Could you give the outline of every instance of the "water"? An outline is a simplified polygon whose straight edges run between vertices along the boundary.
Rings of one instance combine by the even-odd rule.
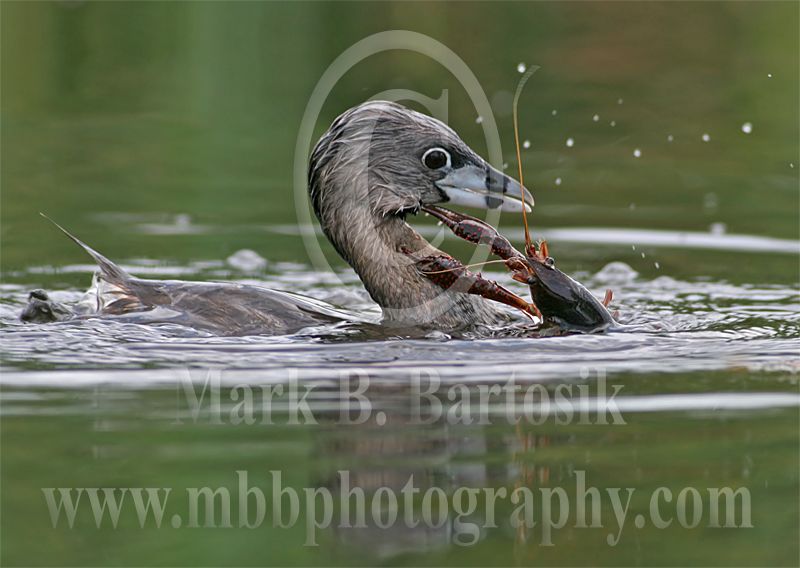
[[[797,4],[693,3],[688,26],[685,4],[471,4],[468,11],[452,4],[314,4],[2,3],[2,253],[0,305],[2,449],[0,562],[10,565],[694,565],[796,565],[798,559],[800,310],[798,262],[798,115]],[[322,242],[327,268],[303,245],[316,228],[299,224],[291,178],[295,139],[309,92],[334,57],[371,31],[405,28],[433,35],[463,57],[488,93],[503,140],[503,160],[515,165],[508,103],[519,61],[541,66],[523,97],[520,130],[526,181],[536,194],[533,233],[547,238],[559,268],[583,281],[599,298],[610,287],[622,329],[603,335],[535,338],[518,329],[453,336],[381,328],[378,310],[350,269]],[[33,326],[16,320],[29,289],[46,288],[58,301],[76,301],[89,284],[92,267],[84,254],[37,215],[41,210],[140,277],[240,281],[298,292],[335,305],[360,322],[280,337],[219,338],[175,326],[150,327],[103,319]],[[258,529],[238,528],[240,504],[233,504],[232,528],[187,528],[186,488],[228,487],[235,503],[241,473],[269,495],[276,470],[284,487],[338,489],[343,471],[372,498],[381,485],[399,493],[411,475],[422,492],[439,487],[451,496],[461,487],[504,489],[527,487],[536,494],[535,528],[512,527],[514,505],[504,500],[461,517],[452,508],[441,526],[392,524],[391,528],[331,526],[313,532],[305,523],[323,508],[301,509],[292,528],[272,527],[271,513]],[[317,134],[342,110],[386,88],[417,88],[436,99],[446,88],[450,123],[479,152],[485,151],[475,110],[453,77],[436,64],[410,52],[368,58],[345,77],[324,107]],[[52,525],[42,488],[173,488],[163,524],[139,526],[129,497],[116,529],[106,520],[97,528],[89,508],[79,513],[73,528]],[[752,528],[710,528],[710,489],[747,489]],[[577,527],[580,477],[601,493],[600,528]],[[426,238],[466,261],[476,250],[422,218],[411,221]],[[566,497],[569,516],[563,527],[545,533],[542,490],[560,489]],[[288,395],[276,397],[267,423],[262,401],[276,387],[305,392],[312,419],[294,423]],[[367,405],[349,405],[340,392],[366,378],[370,415],[361,425],[344,423]],[[700,494],[702,522],[690,529],[678,521],[677,495]],[[654,523],[650,498],[666,488],[675,496],[660,512],[674,521],[664,529]],[[620,530],[608,490],[634,490]],[[514,381],[520,391],[479,401],[487,386]],[[520,243],[520,220],[512,214],[501,219],[500,231]],[[526,295],[507,275],[488,266],[483,273]],[[438,407],[414,393],[438,382]],[[569,418],[552,401],[566,387],[570,393]],[[471,522],[479,526],[477,543],[462,545]],[[485,42],[465,37],[463,29],[481,29]],[[478,416],[464,421],[465,395]],[[410,508],[417,516],[424,509],[419,495]],[[320,545],[304,546],[311,533]]]

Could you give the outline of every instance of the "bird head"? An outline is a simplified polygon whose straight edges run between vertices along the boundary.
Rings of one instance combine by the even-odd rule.
[[[409,213],[416,213],[423,205],[448,204],[518,213],[524,207],[520,197],[524,191],[526,210],[534,203],[532,195],[515,180],[493,167],[468,146],[450,127],[438,120],[395,103],[384,101],[369,101],[347,111],[337,118],[312,151],[309,170],[309,190],[316,214],[322,221],[327,209],[357,203],[368,207],[373,215],[379,218],[404,216]]]

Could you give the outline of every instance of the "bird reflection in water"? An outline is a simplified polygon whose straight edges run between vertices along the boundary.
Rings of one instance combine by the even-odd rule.
[[[499,531],[514,539],[514,556],[522,560],[531,547],[530,528],[522,525],[515,529],[510,519],[516,506],[509,503],[508,496],[517,488],[525,486],[533,491],[551,481],[551,464],[538,464],[532,459],[538,449],[569,441],[567,435],[555,436],[529,424],[510,424],[504,416],[491,416],[488,424],[451,424],[446,419],[446,412],[420,413],[401,387],[382,387],[369,393],[372,410],[367,420],[356,424],[357,412],[352,413],[347,424],[334,411],[319,420],[325,431],[316,445],[317,463],[325,464],[316,485],[330,490],[338,509],[327,532],[343,555],[358,550],[370,559],[381,560],[407,554],[424,553],[470,543],[475,526],[475,541],[485,538],[488,531]],[[382,511],[377,518],[371,507],[375,495],[388,489],[398,498],[397,521],[387,525],[387,499],[381,499]],[[452,494],[464,486],[479,491],[474,510],[455,510]],[[428,490],[443,491],[448,500],[446,515],[441,523],[437,506],[430,513],[423,498]],[[504,492],[495,502],[497,507],[488,507],[485,495],[487,491]],[[366,511],[362,524],[358,523],[356,508]],[[342,511],[341,494],[351,507],[347,513]],[[414,492],[412,501],[404,501],[405,492]],[[567,477],[568,472],[559,470],[559,478]],[[439,502],[435,496],[427,504]]]

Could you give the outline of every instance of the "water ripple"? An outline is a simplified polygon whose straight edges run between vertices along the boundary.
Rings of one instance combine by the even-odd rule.
[[[151,370],[190,367],[221,367],[248,371],[248,381],[284,381],[291,370],[300,370],[305,377],[320,378],[364,368],[377,378],[403,377],[422,368],[435,368],[445,380],[478,381],[503,380],[513,373],[528,380],[547,380],[579,377],[586,368],[602,368],[607,372],[683,372],[726,369],[771,370],[796,374],[800,367],[800,295],[796,290],[780,286],[681,281],[667,276],[646,280],[616,263],[586,278],[587,285],[599,296],[610,281],[614,282],[622,330],[599,336],[529,337],[519,328],[455,337],[439,334],[401,336],[375,325],[352,324],[312,330],[294,336],[221,338],[176,325],[147,326],[109,319],[97,319],[41,325],[23,325],[16,318],[26,299],[26,287],[5,283],[0,311],[4,384],[46,380],[30,371],[44,371],[46,376],[85,385],[87,380],[126,382],[121,369],[148,369],[158,383],[160,374]],[[380,314],[352,273],[322,274],[297,266],[284,266],[278,274],[240,280],[275,288],[292,287],[318,299],[337,303],[344,309],[377,319]],[[75,301],[82,292],[68,289],[52,294],[59,301]],[[47,371],[81,369],[78,374]],[[115,369],[86,374],[86,369]],[[143,381],[142,373],[134,373],[135,381]]]

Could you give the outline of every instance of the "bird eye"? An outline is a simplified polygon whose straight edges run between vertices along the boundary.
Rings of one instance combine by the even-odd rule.
[[[431,169],[438,169],[451,165],[451,159],[450,155],[446,150],[438,147],[427,150],[422,157],[422,161],[425,166]]]

